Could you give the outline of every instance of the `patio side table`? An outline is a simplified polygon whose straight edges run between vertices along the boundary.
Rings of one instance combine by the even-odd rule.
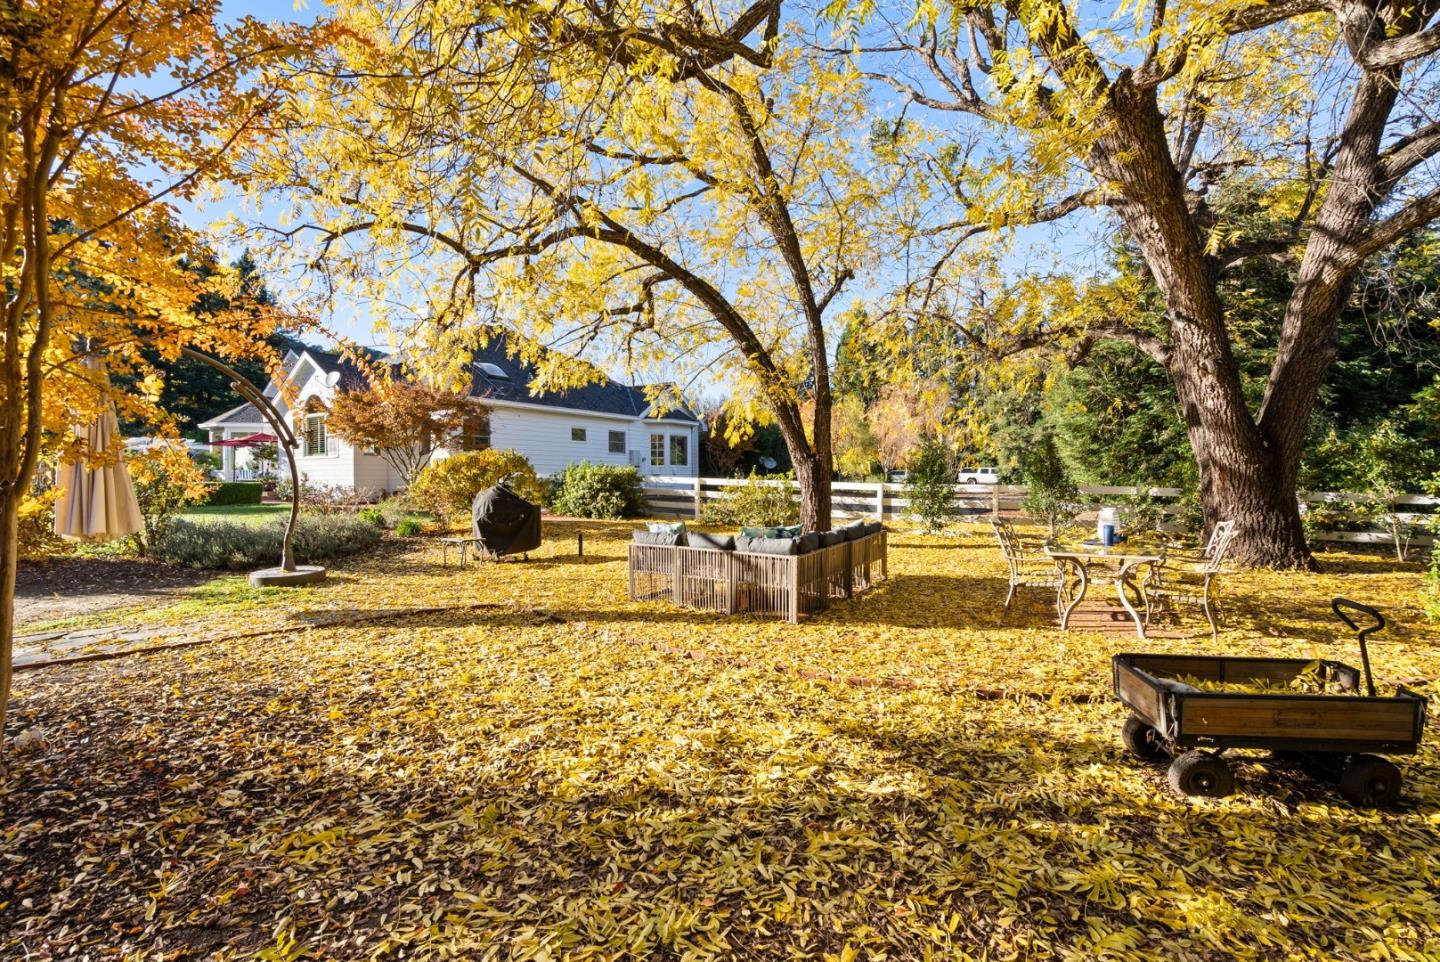
[[[439,539],[442,545],[442,564],[448,565],[448,553],[452,546],[459,548],[459,567],[463,568],[467,566],[470,549],[476,545],[476,539],[472,537],[444,537]]]

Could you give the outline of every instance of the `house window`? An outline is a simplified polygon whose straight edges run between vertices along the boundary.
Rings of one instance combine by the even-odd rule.
[[[670,435],[669,458],[670,464],[674,466],[688,466],[688,437],[684,435]]]
[[[306,415],[304,426],[304,434],[303,455],[308,456],[323,456],[327,454],[327,443],[326,416],[322,414]]]
[[[661,434],[652,434],[650,437],[650,458],[652,465],[661,466],[665,465],[665,435]]]
[[[626,450],[626,435],[624,431],[619,431],[613,430],[608,432],[608,452],[614,454],[624,454]]]
[[[487,414],[480,413],[466,417],[462,424],[457,440],[458,449],[462,451],[476,451],[489,449],[492,445],[490,418]]]
[[[582,428],[571,428],[571,438],[573,442],[586,442],[586,429]]]

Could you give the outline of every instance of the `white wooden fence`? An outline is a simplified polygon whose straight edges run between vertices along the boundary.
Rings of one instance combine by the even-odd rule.
[[[654,476],[644,478],[644,492],[653,515],[697,519],[704,502],[722,497],[727,489],[753,483],[774,486],[788,486],[798,492],[798,482],[779,480],[750,481],[742,478]],[[909,515],[909,504],[904,483],[832,482],[832,508],[838,517],[867,517],[881,520],[902,518]],[[959,484],[954,486],[957,508],[962,519],[982,520],[994,512],[1018,512],[1026,490],[1023,486]],[[1147,495],[1158,501],[1173,501],[1183,495],[1182,489],[1117,486],[1079,486],[1079,490],[1087,500],[1086,509],[1094,510],[1106,503],[1117,504],[1127,498]],[[1421,523],[1440,509],[1440,498],[1416,494],[1397,495],[1392,506],[1403,522]],[[1318,532],[1314,539],[1319,541],[1390,545],[1391,533],[1377,529]],[[1305,505],[1361,503],[1371,500],[1368,495],[1342,492],[1304,492],[1298,496]],[[1432,544],[1432,535],[1416,534],[1410,542],[1416,547]],[[1166,513],[1178,513],[1178,508],[1162,507]]]

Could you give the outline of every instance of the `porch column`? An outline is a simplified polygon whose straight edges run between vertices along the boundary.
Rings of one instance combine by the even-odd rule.
[[[231,446],[226,446],[222,448],[222,477],[227,481],[233,481],[235,478],[235,448]],[[230,432],[222,432],[222,439],[230,439]]]

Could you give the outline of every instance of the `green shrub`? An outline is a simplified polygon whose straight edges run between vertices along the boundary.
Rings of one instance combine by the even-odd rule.
[[[726,488],[721,497],[702,503],[701,520],[704,524],[736,526],[785,526],[799,523],[800,513],[798,493],[787,476],[764,478],[752,472],[744,484]]]
[[[164,444],[151,447],[128,456],[127,464],[144,525],[143,531],[133,536],[131,541],[141,554],[149,555],[164,538],[180,513],[205,497],[207,484],[202,470],[181,445]]]
[[[1062,461],[1053,436],[1047,434],[1031,447],[1023,466],[1027,490],[1022,501],[1022,507],[1027,513],[1044,518],[1048,525],[1050,537],[1055,537],[1060,529],[1074,520],[1081,508],[1079,491]]]
[[[212,484],[202,504],[213,506],[260,504],[262,499],[262,486],[261,482],[241,481],[223,481]]]
[[[409,500],[404,495],[388,497],[374,506],[374,510],[379,511],[382,516],[385,527],[393,529],[405,518],[412,513],[413,509]]]
[[[281,522],[251,525],[222,522],[194,523],[176,519],[168,528],[151,551],[156,559],[177,566],[210,569],[246,569],[279,563],[285,525]],[[310,563],[343,556],[374,545],[383,537],[379,528],[354,516],[305,514],[298,517],[293,543],[295,558],[298,563]]]
[[[641,516],[647,512],[639,472],[634,466],[599,465],[583,462],[568,466],[561,474],[555,487],[552,505],[557,513],[574,517],[605,519],[615,519]]]
[[[486,449],[459,453],[431,463],[422,470],[407,493],[410,502],[420,509],[443,519],[469,515],[473,500],[480,491],[504,481],[520,496],[537,502],[542,498],[543,489],[530,462],[523,455],[511,450]]]
[[[358,512],[356,516],[358,520],[374,525],[375,527],[384,530],[387,526],[385,514],[378,508],[365,508]]]
[[[423,530],[423,526],[419,520],[412,518],[403,518],[396,524],[395,529],[396,534],[403,537],[411,537],[420,535]]]
[[[1128,536],[1143,535],[1162,531],[1167,517],[1166,511],[1167,505],[1166,501],[1152,496],[1148,492],[1118,498],[1115,506],[1119,513],[1122,527]]]
[[[932,532],[942,530],[957,514],[952,468],[944,446],[936,439],[927,437],[921,440],[912,458],[905,488],[912,515],[920,519],[925,530]]]

